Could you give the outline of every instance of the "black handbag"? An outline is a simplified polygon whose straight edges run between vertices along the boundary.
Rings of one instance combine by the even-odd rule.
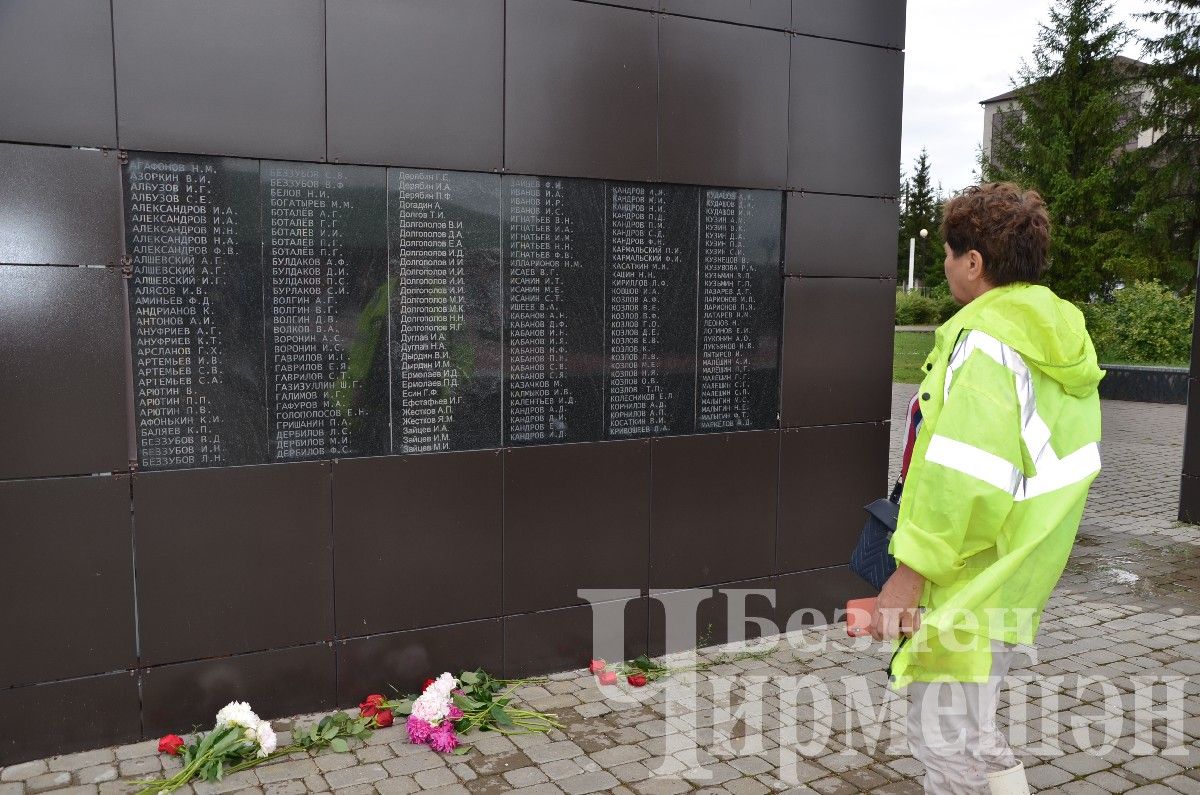
[[[888,553],[889,542],[896,527],[903,484],[903,480],[898,480],[888,498],[876,500],[865,507],[868,517],[850,560],[850,569],[879,591],[889,577],[896,571],[897,565],[894,557]]]

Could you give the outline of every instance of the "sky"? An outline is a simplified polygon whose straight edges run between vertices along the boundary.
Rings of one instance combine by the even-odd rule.
[[[1031,57],[1040,21],[1045,23],[1052,0],[908,0],[901,168],[906,173],[911,172],[913,162],[924,146],[929,152],[935,186],[939,181],[947,194],[972,183],[983,130],[983,110],[978,101],[1009,91],[1022,60]],[[1132,16],[1158,6],[1151,0],[1114,0],[1113,21],[1119,20],[1150,36],[1158,32]],[[1122,54],[1140,58],[1140,46],[1134,42]]]

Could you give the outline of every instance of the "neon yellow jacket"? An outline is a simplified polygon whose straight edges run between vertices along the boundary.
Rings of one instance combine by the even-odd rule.
[[[921,626],[909,641],[899,644],[892,663],[893,686],[899,690],[911,681],[986,681],[991,665],[990,638],[1012,643],[1033,643],[1045,605],[1066,566],[1091,483],[1100,470],[1101,419],[1097,386],[1103,375],[1080,311],[1042,286],[1018,284],[991,289],[967,305],[937,330],[919,394],[923,421],[915,445],[890,552],[926,578]]]

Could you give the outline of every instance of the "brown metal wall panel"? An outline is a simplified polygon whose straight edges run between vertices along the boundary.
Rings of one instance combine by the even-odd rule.
[[[791,22],[791,0],[661,0],[661,10],[668,13],[784,30],[789,29]]]
[[[786,183],[788,136],[788,35],[784,33],[666,15],[660,19],[660,108],[659,177],[665,181],[741,187],[779,188]]]
[[[41,685],[0,690],[0,714],[7,719],[0,723],[0,766],[103,746],[133,742],[141,738],[137,676],[133,673],[116,673]],[[36,720],[36,730],[29,724]]]
[[[660,9],[660,0],[582,0],[585,2],[594,2],[606,5],[619,6],[638,9],[648,11],[655,11]]]
[[[901,118],[904,56],[902,52],[803,36],[792,37],[791,71],[790,134],[788,187],[807,191],[872,196],[897,196],[899,189]]]
[[[0,266],[0,340],[5,376],[0,385],[0,439],[4,440],[4,454],[0,459],[0,478],[11,478],[108,472],[129,469],[126,366],[126,340],[123,301],[124,283],[119,271],[99,268]]]
[[[590,606],[584,606],[528,613],[504,618],[504,675],[510,678],[531,676],[587,667],[590,659],[597,657],[613,662],[636,657],[647,652],[647,602],[645,598],[636,598],[624,602],[616,601]]]
[[[656,175],[657,97],[657,27],[654,15],[613,7],[556,0],[507,0],[505,58],[505,167],[509,172],[650,181]]]
[[[504,519],[504,613],[509,614],[582,604],[575,591],[581,588],[647,589],[650,495],[650,441],[630,441],[519,448],[506,451]]]
[[[335,700],[335,656],[331,645],[323,643],[151,668],[142,672],[142,718],[145,737],[156,737],[168,733],[183,734],[194,726],[210,726],[217,711],[232,700],[249,701],[259,716],[267,719],[304,713],[332,710]]]
[[[499,616],[500,612],[502,483],[500,451],[485,451],[342,460],[334,463],[334,553],[338,637],[350,637]],[[471,551],[455,558],[451,583],[443,566],[414,565],[415,561],[435,560],[445,554],[446,539],[453,539],[456,549]],[[448,588],[453,589],[453,598],[428,598]]]
[[[863,43],[898,49],[903,49],[905,41],[906,0],[792,0],[792,29],[797,33]]]
[[[0,513],[5,552],[0,558],[0,602],[7,607],[0,611],[0,634],[10,652],[0,655],[0,688],[94,674],[135,667],[137,656],[134,623],[134,599],[128,476],[51,479],[0,483]]]
[[[120,165],[116,154],[111,152],[5,144],[0,144],[0,264],[118,265],[123,253],[120,202]]]
[[[899,211],[897,202],[892,200],[817,194],[788,193],[785,232],[785,274],[790,275],[846,277],[895,277]]]
[[[1190,364],[1189,370],[1191,378],[1200,378],[1200,301],[1195,308]],[[1198,293],[1200,293],[1200,272],[1198,272],[1195,287]]]
[[[1182,475],[1181,480],[1181,487],[1179,514],[1180,521],[1195,524],[1200,524],[1200,477],[1188,475]]]
[[[782,434],[780,466],[780,506],[778,552],[778,571],[787,572],[847,564],[866,517],[862,507],[887,495],[889,426],[883,423],[785,429]]]
[[[700,589],[654,593],[650,596],[648,653],[654,656],[764,637],[763,626],[751,619],[758,617],[765,619],[768,635],[778,634],[770,630],[775,623],[775,610],[771,594],[775,587],[774,577],[727,583]],[[741,628],[731,627],[731,599],[740,599],[747,621]],[[669,614],[672,622],[681,622],[681,629],[685,634],[683,640],[673,632],[669,638],[666,623]]]
[[[134,476],[134,502],[140,639],[143,665],[154,665],[331,640],[333,634],[330,463],[311,463],[147,473]]]
[[[822,626],[844,620],[844,611],[847,600],[875,595],[874,589],[844,565],[816,570],[784,574],[775,578],[776,590],[776,622],[782,632],[790,626],[794,632],[804,626]]]
[[[0,139],[64,145],[116,147],[116,130],[110,0],[7,0],[0,9],[0,87]]]
[[[169,3],[158,0],[113,0],[113,18],[116,65],[119,143],[122,148],[318,161],[326,159],[325,114],[324,3],[320,0],[179,0]]]
[[[1200,381],[1192,377],[1188,383],[1188,398],[1185,431],[1185,436],[1183,466],[1183,473],[1189,475],[1200,476]]]
[[[892,369],[895,289],[893,280],[789,278],[785,278],[781,387],[782,424],[787,427],[882,421],[890,415],[890,381],[885,375]]]
[[[682,588],[761,577],[773,573],[776,537],[779,437],[778,430],[654,439],[653,443],[651,508],[650,585],[652,589]]]
[[[435,677],[444,671],[457,672],[482,668],[496,676],[503,669],[501,620],[491,619],[339,641],[335,645],[337,656],[337,704],[343,707],[357,705],[367,694],[376,693],[392,696],[394,687],[401,693],[417,693],[425,679]]]
[[[503,68],[503,3],[492,0],[399,0],[327,0],[328,155],[331,161],[494,171],[502,166]]]

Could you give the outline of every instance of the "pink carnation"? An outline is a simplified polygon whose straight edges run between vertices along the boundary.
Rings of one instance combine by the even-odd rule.
[[[458,744],[458,740],[453,725],[449,722],[444,722],[432,731],[429,741],[430,746],[436,751],[443,753],[448,753],[454,751]]]
[[[457,705],[451,704],[448,713],[448,719],[452,721],[457,720],[463,717],[464,713]]]
[[[423,744],[428,742],[434,731],[433,727],[426,721],[415,716],[411,716],[407,719],[406,726],[407,732],[410,738],[410,742],[414,744]]]

